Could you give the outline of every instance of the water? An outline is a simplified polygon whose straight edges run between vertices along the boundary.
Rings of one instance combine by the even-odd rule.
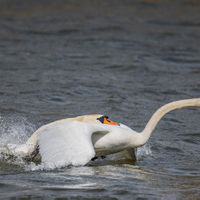
[[[108,115],[114,121],[123,123],[140,132],[156,109],[168,102],[181,99],[199,97],[200,91],[200,5],[199,1],[122,1],[34,1],[16,1],[7,0],[0,2],[0,117],[0,148],[9,143],[22,144],[40,126],[59,119],[81,115],[99,113]],[[10,159],[0,156],[0,199],[7,199],[114,199],[200,199],[200,147],[200,121],[198,108],[186,108],[168,114],[161,121],[147,144],[138,150],[138,160],[134,162],[130,160],[110,158],[80,167],[65,167],[61,169],[48,170],[39,168],[33,163],[25,165],[19,160]]]

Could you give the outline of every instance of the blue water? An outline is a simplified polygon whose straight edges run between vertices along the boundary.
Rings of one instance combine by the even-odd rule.
[[[0,2],[0,130],[1,137],[0,142],[1,149],[8,143],[23,144],[38,127],[56,120],[86,114],[106,114],[113,120],[127,125],[136,131],[142,131],[147,122],[154,112],[161,106],[172,101],[189,98],[199,98],[200,92],[200,5],[199,1],[139,1],[44,1],[15,1],[7,0]],[[153,199],[200,199],[200,127],[199,108],[185,108],[168,114],[161,121],[146,145],[138,149],[138,158],[136,162],[124,159],[117,159],[113,157],[80,167],[67,167],[50,171],[43,168],[39,168],[33,163],[24,165],[18,160],[0,157],[0,199]]]

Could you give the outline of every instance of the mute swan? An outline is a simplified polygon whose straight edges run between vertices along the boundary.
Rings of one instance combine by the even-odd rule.
[[[132,150],[145,144],[149,139],[153,130],[164,115],[173,110],[185,107],[200,107],[200,98],[195,99],[189,99],[171,102],[163,106],[155,112],[142,132],[136,132],[125,125],[110,121],[107,116],[97,115],[89,115],[65,119],[48,124],[43,126],[36,131],[25,144],[14,148],[14,154],[19,155],[23,157],[32,156],[39,152],[43,165],[58,167],[69,165],[86,165],[90,160],[96,156],[103,156],[119,152],[125,150]]]

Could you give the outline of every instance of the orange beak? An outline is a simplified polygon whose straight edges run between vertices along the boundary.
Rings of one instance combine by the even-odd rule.
[[[113,125],[119,125],[119,124],[110,120],[111,119],[104,118],[104,124]]]

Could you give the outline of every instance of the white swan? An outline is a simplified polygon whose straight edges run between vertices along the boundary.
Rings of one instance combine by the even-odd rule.
[[[94,156],[102,156],[119,152],[125,150],[132,150],[145,144],[149,139],[153,130],[162,117],[167,113],[173,110],[185,107],[200,107],[200,97],[195,99],[189,99],[172,102],[163,106],[155,112],[142,132],[140,133],[134,131],[127,126],[110,121],[107,117],[100,115],[90,115],[60,120],[43,126],[36,131],[25,144],[14,149],[14,153],[23,157],[26,157],[34,154],[37,149],[41,155],[42,163],[49,166],[59,167],[69,165],[86,165]]]

